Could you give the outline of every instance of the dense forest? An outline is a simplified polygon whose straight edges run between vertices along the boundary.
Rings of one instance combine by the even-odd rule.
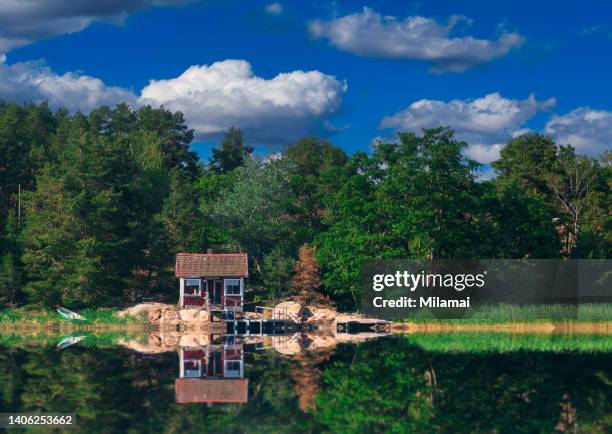
[[[534,133],[516,137],[502,149],[500,159],[492,164],[497,176],[487,182],[478,178],[479,164],[464,157],[465,142],[457,140],[450,128],[425,129],[422,134],[400,133],[396,142],[377,144],[371,153],[349,154],[325,140],[308,136],[287,146],[282,153],[257,158],[239,128],[230,128],[206,164],[189,148],[194,136],[181,114],[147,106],[135,111],[125,105],[98,108],[87,115],[50,109],[46,103],[18,105],[0,102],[0,306],[27,305],[108,306],[138,302],[145,298],[166,297],[175,300],[174,253],[184,251],[248,252],[250,260],[250,285],[253,296],[271,299],[308,291],[351,306],[359,299],[359,264],[365,258],[612,258],[612,219],[611,215],[612,153],[608,151],[597,160],[578,155],[570,145],[554,143],[550,138]]]

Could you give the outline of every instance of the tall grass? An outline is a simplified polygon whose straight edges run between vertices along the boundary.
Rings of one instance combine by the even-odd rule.
[[[417,310],[411,315],[405,318],[406,321],[419,322],[438,322],[480,324],[530,322],[605,322],[612,321],[612,304],[598,304],[564,305],[559,304],[547,305],[519,305],[503,304],[480,306],[462,310],[455,309],[453,313],[463,312],[464,316],[460,318],[444,318],[445,315],[434,315],[430,310],[424,309]]]
[[[0,310],[0,323],[12,323],[12,324],[33,322],[40,324],[59,324],[67,322],[57,311],[49,309],[38,309],[34,310],[25,308],[19,309],[10,309]],[[70,322],[77,326],[80,324],[84,325],[111,324],[119,325],[145,323],[147,318],[143,316],[119,315],[117,309],[87,309],[77,312],[86,319],[82,321],[75,320]]]

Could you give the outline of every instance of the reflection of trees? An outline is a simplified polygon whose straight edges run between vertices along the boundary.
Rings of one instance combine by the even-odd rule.
[[[434,407],[430,395],[431,388],[423,373],[431,370],[422,350],[407,344],[405,340],[385,339],[355,347],[349,347],[339,350],[339,358],[331,362],[323,373],[323,389],[315,400],[317,407],[314,417],[330,428],[334,432],[421,432],[434,430]]]
[[[178,375],[176,354],[169,353],[147,356],[121,349],[76,348],[61,352],[49,347],[21,351],[0,349],[0,410],[6,412],[77,412],[79,432],[165,432],[169,433],[200,432],[317,432],[309,415],[299,410],[293,386],[290,362],[266,352],[249,355],[247,374],[252,385],[248,404],[240,406],[234,405],[208,407],[200,404],[180,405],[175,403],[174,379]]]
[[[344,432],[425,432],[436,431],[457,433],[554,432],[558,427],[570,432],[577,426],[584,432],[611,432],[612,421],[612,387],[604,373],[610,371],[612,354],[532,352],[492,353],[473,354],[467,353],[424,353],[420,347],[413,345],[405,338],[393,338],[386,340],[366,343],[358,347],[346,348],[323,372],[323,387],[316,400],[317,406],[314,416],[333,431]],[[434,372],[437,386],[433,381]]]
[[[332,356],[315,353],[288,359],[266,350],[246,354],[246,372],[249,379],[249,400],[247,404],[209,407],[199,404],[179,405],[174,402],[174,379],[177,374],[176,353],[145,356],[123,349],[74,348],[61,352],[51,348],[33,348],[26,351],[0,349],[0,411],[5,412],[74,412],[78,414],[79,432],[160,432],[173,433],[196,432],[296,433],[307,432],[400,432],[499,433],[514,432],[547,433],[556,431],[612,432],[612,353],[598,353],[518,351],[505,353],[427,352],[408,337],[394,337],[353,345],[340,346]],[[315,404],[305,412],[300,409],[313,395]]]
[[[314,408],[314,399],[319,390],[322,377],[321,363],[329,359],[334,350],[319,352],[311,352],[305,351],[297,354],[292,358],[296,363],[293,367],[291,374],[292,379],[294,383],[295,392],[297,396],[299,408],[304,411]]]
[[[612,362],[612,355],[589,355],[573,353],[524,352],[520,351],[507,354],[475,354],[437,355],[432,359],[438,370],[438,378],[441,388],[436,407],[436,419],[444,432],[552,432],[562,416],[559,415],[564,408],[569,412],[565,420],[571,427],[576,417],[579,425],[597,427],[602,433],[607,430],[601,426],[605,418],[612,408],[612,388],[599,379],[598,373]],[[571,405],[567,399],[572,396]],[[574,417],[569,410],[575,411]]]

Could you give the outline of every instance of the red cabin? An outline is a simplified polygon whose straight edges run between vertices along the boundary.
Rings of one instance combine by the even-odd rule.
[[[179,303],[181,307],[190,306],[199,306],[214,310],[242,311],[244,299],[244,279],[248,274],[248,258],[246,253],[228,254],[219,254],[209,253],[205,254],[185,253],[177,253],[176,258],[176,276],[180,281],[180,298]]]
[[[179,377],[175,382],[176,402],[181,404],[186,403],[246,403],[248,398],[248,380],[244,378],[244,355],[242,345],[225,345],[221,348],[201,347],[183,347],[179,349],[180,371]]]

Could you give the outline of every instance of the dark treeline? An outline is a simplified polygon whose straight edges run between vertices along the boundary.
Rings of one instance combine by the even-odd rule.
[[[46,104],[20,106],[0,102],[0,304],[14,304],[85,306],[107,306],[141,301],[145,297],[175,297],[174,254],[179,251],[245,251],[251,256],[251,281],[256,297],[273,299],[298,292],[329,296],[349,305],[359,299],[359,263],[367,258],[610,258],[612,254],[612,222],[610,208],[612,181],[611,152],[597,160],[577,155],[571,146],[559,146],[547,137],[532,133],[510,140],[493,166],[499,176],[489,181],[477,180],[478,164],[462,155],[467,143],[456,140],[451,129],[441,128],[399,135],[399,142],[379,144],[371,155],[359,152],[350,157],[341,149],[321,139],[308,137],[287,146],[282,155],[254,158],[239,129],[230,128],[206,165],[189,148],[194,136],[180,113],[146,107],[134,111],[125,105],[97,109],[87,115],[50,110]]]

